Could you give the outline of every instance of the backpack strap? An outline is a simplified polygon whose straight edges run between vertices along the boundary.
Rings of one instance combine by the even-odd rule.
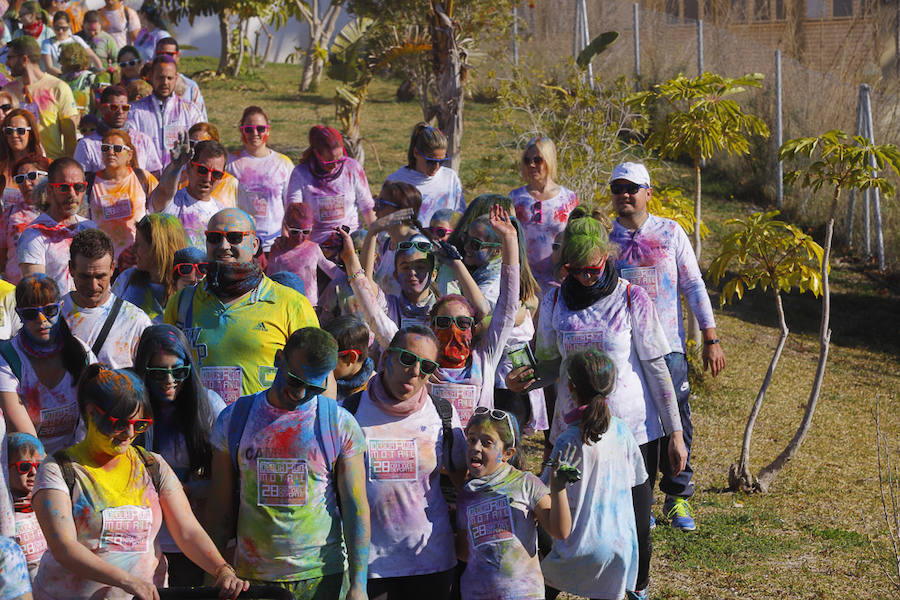
[[[117,296],[99,334],[95,341],[91,347],[91,351],[95,356],[99,356],[99,353],[105,343],[123,305],[124,300],[121,296]]]
[[[235,402],[228,429],[227,436],[228,447],[236,475],[239,479],[239,470],[238,461],[239,447],[250,411],[257,396],[257,394],[241,397]]]
[[[336,400],[320,394],[317,398],[317,409],[316,432],[320,445],[323,449],[328,467],[333,470],[340,452],[338,413],[338,406]]]
[[[196,286],[188,286],[182,290],[178,300],[178,311],[176,323],[176,327],[184,331],[192,328],[193,301],[196,290]]]
[[[359,407],[362,396],[364,390],[352,394],[343,401],[342,406],[344,409],[348,411],[351,415],[355,415]]]
[[[68,488],[70,497],[72,496],[75,480],[75,474],[72,461],[64,449],[54,452],[53,456],[60,468],[64,480]]]
[[[21,360],[12,343],[11,338],[6,340],[0,340],[0,355],[6,361],[16,378],[21,381],[22,371],[22,365]]]
[[[161,467],[159,461],[147,450],[141,446],[133,446],[133,447],[141,459],[151,478],[151,480],[155,490],[159,493],[161,489],[162,482],[161,477]]]
[[[442,448],[449,460],[450,468],[451,471],[457,471],[453,462],[453,452],[454,438],[452,420],[453,408],[450,402],[445,399],[431,396],[432,402],[441,420],[442,428]]]

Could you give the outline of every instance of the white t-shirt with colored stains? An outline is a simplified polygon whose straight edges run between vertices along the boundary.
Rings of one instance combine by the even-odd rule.
[[[42,213],[23,231],[17,242],[18,263],[42,265],[45,273],[56,281],[61,294],[66,294],[74,288],[74,283],[68,267],[70,257],[69,250],[73,238],[79,231],[98,227],[95,223],[75,214],[71,223],[63,227],[47,213]]]
[[[449,570],[456,564],[453,533],[447,506],[440,488],[440,467],[457,470],[464,467],[467,444],[455,408],[452,417],[453,433],[452,462],[445,452],[442,422],[432,401],[426,401],[421,409],[407,417],[396,417],[383,412],[371,401],[367,390],[362,396],[355,416],[366,437],[366,473],[371,522],[371,539],[369,561],[369,578],[379,578],[424,575]]]
[[[198,200],[188,193],[187,188],[177,190],[172,200],[161,212],[167,214],[175,215],[182,224],[190,244],[195,247],[205,252],[206,248],[205,233],[209,220],[218,212],[225,207],[211,197],[206,200]]]
[[[152,324],[148,315],[142,310],[128,301],[124,301],[112,327],[98,355],[99,361],[114,369],[131,368],[140,337],[144,330]],[[70,293],[63,297],[62,313],[70,329],[75,336],[88,345],[92,346],[98,337],[116,300],[116,296],[111,294],[105,303],[97,307],[89,308],[78,306]]]
[[[269,251],[274,241],[281,233],[288,182],[295,165],[286,155],[270,150],[266,157],[253,157],[244,150],[230,155],[225,169],[238,179],[237,205],[253,217],[256,227],[256,231],[264,251]]]
[[[181,485],[171,469],[161,456],[153,454],[160,466],[161,491],[155,490],[149,473],[135,450],[130,447],[128,455],[132,463],[132,484],[125,490],[111,489],[102,476],[102,469],[87,468],[76,462],[72,462],[75,478],[72,494],[73,517],[78,541],[101,559],[134,575],[140,579],[162,587],[166,574],[157,569],[162,554],[157,538],[163,519],[159,496],[177,491]],[[34,584],[35,599],[65,598],[73,600],[91,600],[98,598],[117,600],[131,598],[124,590],[83,578],[61,566],[49,551],[42,558]],[[39,468],[33,493],[46,489],[57,490],[70,495],[59,465],[50,455]]]
[[[11,340],[12,346],[21,361],[21,379],[16,377],[12,369],[4,358],[0,356],[0,392],[17,393],[23,404],[48,455],[72,445],[76,442],[76,428],[79,421],[79,412],[77,398],[77,389],[70,373],[66,371],[63,377],[52,389],[40,382],[27,355],[23,349],[17,336]],[[88,363],[96,362],[96,358],[82,342],[88,356]]]
[[[433,176],[428,176],[405,165],[387,177],[386,181],[397,181],[411,184],[419,190],[422,196],[422,203],[418,215],[419,223],[425,227],[429,226],[432,215],[440,209],[451,209],[461,214],[465,211],[466,205],[463,195],[463,188],[457,173],[453,169],[441,166]]]
[[[459,529],[465,532],[469,551],[469,559],[460,581],[462,596],[468,600],[542,600],[544,596],[544,583],[537,551],[537,529],[534,511],[540,500],[549,493],[549,489],[534,475],[520,471],[504,463],[492,474],[484,478],[468,480],[459,495],[457,502],[457,522]]]

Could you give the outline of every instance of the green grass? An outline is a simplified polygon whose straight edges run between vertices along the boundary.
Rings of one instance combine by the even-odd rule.
[[[896,284],[857,267],[836,253],[833,270],[832,345],[824,385],[812,428],[797,457],[783,470],[767,495],[748,496],[726,492],[728,466],[738,459],[746,417],[766,369],[778,335],[771,297],[753,292],[737,305],[716,312],[717,324],[729,366],[716,380],[708,376],[694,390],[695,438],[693,460],[697,490],[692,502],[699,531],[689,534],[657,527],[652,572],[652,598],[664,599],[889,597],[887,583],[871,553],[869,539],[879,548],[887,548],[877,477],[873,418],[876,395],[881,398],[884,431],[896,452],[900,423],[897,398],[900,387],[900,306]],[[230,81],[199,77],[213,123],[219,127],[226,145],[235,149],[239,143],[236,125],[245,105],[263,105],[273,122],[272,146],[296,158],[305,146],[308,128],[315,123],[334,124],[333,85],[326,80],[316,94],[298,95],[299,66],[273,65]],[[790,335],[754,433],[751,459],[754,472],[773,459],[791,438],[803,414],[818,357],[819,300],[794,294],[784,298]],[[418,103],[398,103],[393,95],[399,82],[379,80],[373,83],[362,117],[370,187],[376,192],[386,175],[405,163],[409,131],[422,116]],[[505,193],[519,184],[515,155],[498,147],[503,133],[492,130],[490,105],[466,102],[461,175],[467,198],[489,191]],[[726,231],[724,220],[763,208],[735,200],[734,183],[712,176],[704,179],[704,216],[712,233],[704,242],[703,265],[708,265]],[[692,175],[681,165],[672,165],[667,177],[692,194]],[[536,469],[540,462],[540,436],[534,436],[525,443],[528,467]],[[187,73],[216,67],[213,59],[184,59]],[[662,498],[658,494],[656,512],[660,516]]]

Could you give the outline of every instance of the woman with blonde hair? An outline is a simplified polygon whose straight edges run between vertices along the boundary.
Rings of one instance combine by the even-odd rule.
[[[146,215],[136,224],[136,233],[133,247],[136,258],[136,266],[122,271],[113,286],[113,293],[131,302],[144,310],[155,324],[161,323],[165,306],[176,290],[175,276],[172,269],[175,253],[179,250],[189,245],[183,226],[176,216],[162,213],[151,213]]]
[[[509,195],[513,201],[518,219],[523,226],[526,240],[529,263],[542,291],[546,293],[554,284],[552,256],[552,245],[556,236],[564,230],[570,213],[579,204],[575,192],[556,183],[557,171],[557,154],[554,142],[547,137],[539,136],[529,141],[524,149],[520,165],[520,173],[527,185],[512,190]]]
[[[466,207],[463,197],[462,185],[456,172],[443,165],[451,159],[447,156],[448,140],[440,130],[421,121],[413,128],[407,154],[408,164],[388,176],[387,180],[404,182],[414,185],[422,195],[422,204],[418,219],[423,223],[429,223],[433,214],[440,209],[451,209],[462,214]]]
[[[103,136],[100,146],[100,152],[104,167],[100,172],[87,174],[89,213],[90,217],[113,241],[116,259],[135,242],[136,223],[146,215],[147,198],[157,183],[156,177],[138,167],[137,154],[129,132],[119,129],[111,129]]]

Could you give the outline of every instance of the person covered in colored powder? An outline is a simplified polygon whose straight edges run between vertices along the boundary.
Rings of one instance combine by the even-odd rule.
[[[458,413],[448,401],[429,396],[426,382],[437,369],[437,338],[429,328],[419,325],[407,325],[395,334],[382,359],[378,374],[371,379],[366,390],[344,400],[343,406],[355,416],[365,435],[367,448],[366,458],[367,488],[372,527],[368,590],[369,600],[410,599],[418,597],[425,588],[434,600],[448,600],[455,576],[456,560],[453,530],[447,504],[441,490],[440,475],[443,468],[461,485],[465,470],[465,440]]]
[[[338,599],[344,587],[347,600],[365,600],[370,536],[369,506],[366,497],[364,454],[366,450],[365,439],[356,420],[333,399],[322,395],[337,361],[337,344],[330,334],[316,327],[304,327],[294,332],[274,357],[278,369],[271,387],[241,398],[221,413],[213,430],[213,480],[211,497],[218,499],[207,511],[209,528],[221,548],[231,536],[236,535],[235,567],[239,574],[253,582],[272,584],[288,589],[295,600]],[[238,507],[232,506],[237,489]],[[236,507],[237,523],[232,522]]]
[[[10,430],[28,433],[39,438],[48,452],[52,453],[75,442],[79,417],[75,387],[84,368],[95,359],[85,344],[74,336],[60,313],[61,300],[58,288],[53,279],[43,273],[24,277],[16,287],[16,311],[23,325],[13,339],[0,341],[0,406]]]
[[[73,291],[63,297],[61,311],[73,334],[92,347],[92,352],[101,362],[114,368],[131,368],[141,333],[152,324],[148,315],[138,307],[111,292],[111,281],[115,268],[112,241],[101,229],[88,229],[76,234],[70,247],[70,258],[69,269],[73,276],[75,287]]]
[[[45,273],[58,282],[61,294],[67,294],[73,287],[73,279],[68,269],[69,247],[75,235],[84,229],[96,228],[96,224],[78,214],[87,189],[84,171],[80,164],[67,156],[53,161],[48,169],[48,207],[22,233],[16,245],[21,274]]]
[[[206,251],[209,262],[207,277],[200,285],[185,288],[173,296],[166,307],[164,322],[175,325],[184,331],[192,345],[204,384],[218,393],[229,404],[240,396],[255,393],[269,387],[276,370],[275,353],[282,348],[291,332],[306,326],[318,326],[318,321],[312,306],[304,296],[269,279],[254,259],[261,249],[252,218],[240,209],[225,209],[213,216],[206,229]]]
[[[19,432],[7,434],[6,440],[8,459],[9,489],[12,495],[15,516],[16,530],[14,538],[25,556],[30,577],[34,579],[42,556],[48,547],[32,506],[32,494],[38,468],[45,457],[45,451],[43,445],[38,438],[30,434]]]
[[[268,275],[282,271],[289,271],[299,276],[304,282],[304,294],[315,308],[318,304],[318,273],[319,269],[330,281],[342,273],[341,269],[325,257],[320,246],[309,239],[313,223],[312,209],[305,203],[294,203],[287,206],[282,227],[283,234],[276,239],[272,246],[266,268]]]
[[[346,398],[366,389],[374,373],[375,366],[373,360],[369,355],[370,332],[364,322],[354,314],[346,314],[332,319],[322,327],[333,336],[338,344],[338,358],[334,373],[337,386],[337,393],[336,398],[340,403]]]
[[[14,285],[18,283],[22,275],[19,266],[17,248],[18,241],[22,233],[41,213],[40,200],[47,192],[46,177],[50,162],[46,157],[32,154],[19,159],[12,167],[12,179],[18,187],[16,199],[5,201],[0,222],[0,265],[3,265],[4,280]],[[39,184],[43,184],[41,192],[37,190]]]
[[[566,486],[580,477],[577,460],[573,460],[574,448],[569,447],[550,466],[550,487],[530,473],[521,471],[513,466],[521,441],[517,423],[514,416],[503,410],[478,407],[466,427],[468,477],[457,499],[457,522],[461,537],[460,559],[467,563],[460,579],[460,589],[463,600],[543,600],[545,591],[537,544],[537,524],[555,539],[564,539],[570,534],[572,522]]]
[[[363,166],[354,159],[347,156],[342,137],[339,131],[331,127],[316,125],[309,130],[309,145],[291,174],[285,194],[285,206],[298,202],[308,203],[313,209],[314,223],[309,239],[320,244],[330,237],[335,227],[347,226],[351,232],[359,228],[358,214],[362,214],[364,222],[368,224],[375,220],[374,203]]]
[[[156,538],[164,521],[184,552],[214,579],[221,598],[233,599],[250,585],[237,577],[195,517],[183,489],[168,463],[159,455],[132,444],[153,422],[147,389],[132,370],[110,370],[99,364],[88,366],[78,386],[78,408],[87,430],[84,440],[51,456],[40,466],[34,488],[33,505],[48,544],[33,585],[37,598],[95,598],[152,600],[165,581],[165,569],[159,567],[163,556]]]
[[[685,468],[675,477],[665,451],[660,456],[660,488],[667,496],[662,510],[673,528],[689,531],[697,528],[687,503],[694,490],[690,457],[693,436],[684,325],[681,296],[683,296],[699,323],[704,342],[702,353],[704,368],[709,369],[714,377],[725,367],[725,359],[717,334],[713,311],[697,260],[686,233],[676,221],[650,214],[647,209],[652,192],[649,174],[643,164],[626,162],[619,165],[613,171],[610,186],[614,208],[618,214],[609,239],[621,248],[615,265],[621,277],[643,288],[654,302],[671,349],[665,359],[676,393],[688,458]]]

